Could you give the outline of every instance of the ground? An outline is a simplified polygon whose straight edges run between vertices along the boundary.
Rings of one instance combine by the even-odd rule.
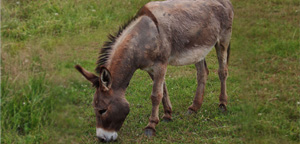
[[[130,104],[131,111],[119,133],[118,143],[248,143],[300,143],[300,137],[300,47],[300,30],[299,26],[300,4],[299,0],[249,0],[245,1],[231,0],[233,4],[235,13],[231,46],[231,55],[229,65],[229,76],[227,82],[227,90],[229,98],[228,112],[224,114],[218,111],[218,98],[220,90],[220,84],[217,73],[218,65],[214,49],[207,57],[207,61],[210,72],[207,82],[204,100],[201,110],[193,115],[186,115],[187,109],[192,102],[196,88],[196,71],[194,65],[175,67],[169,66],[166,77],[166,81],[173,108],[173,121],[168,123],[162,122],[158,124],[156,137],[148,138],[143,135],[143,129],[147,124],[151,106],[150,96],[152,81],[145,72],[138,70],[132,79],[126,93],[126,97]],[[92,104],[94,89],[74,68],[75,64],[80,64],[90,71],[94,71],[99,50],[109,34],[117,31],[118,26],[130,19],[147,0],[110,1],[100,0],[71,0],[25,1],[11,0],[1,2],[1,130],[1,143],[97,143],[94,114]],[[160,106],[160,117],[164,114]]]

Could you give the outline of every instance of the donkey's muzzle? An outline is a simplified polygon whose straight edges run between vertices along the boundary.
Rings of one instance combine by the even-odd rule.
[[[98,138],[99,141],[103,142],[107,142],[114,141],[116,140],[118,136],[117,132],[113,131],[108,131],[102,128],[97,128],[96,130],[96,134]]]

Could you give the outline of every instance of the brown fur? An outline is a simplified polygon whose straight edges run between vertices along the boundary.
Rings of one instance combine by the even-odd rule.
[[[101,69],[106,69],[110,73],[104,77],[99,78],[99,86],[96,91],[94,98],[94,104],[97,121],[97,126],[109,130],[118,131],[122,125],[129,111],[129,105],[125,98],[125,91],[132,76],[137,69],[141,69],[147,71],[153,80],[153,87],[151,96],[152,104],[152,110],[146,130],[147,135],[155,134],[155,126],[159,123],[158,111],[159,105],[162,100],[164,108],[164,119],[171,120],[172,108],[169,98],[164,78],[167,69],[167,65],[180,65],[195,64],[197,69],[197,80],[198,84],[197,89],[193,103],[189,108],[190,112],[195,112],[200,109],[203,102],[205,85],[208,73],[207,65],[204,57],[211,51],[213,46],[215,46],[217,53],[219,65],[219,77],[221,82],[220,107],[226,110],[227,99],[226,86],[226,81],[228,74],[229,46],[232,28],[233,14],[232,6],[229,0],[171,0],[162,2],[151,2],[142,7],[135,18],[124,28],[120,29],[116,37],[110,36],[110,41],[105,44],[101,52],[96,70],[102,75],[103,73]],[[77,68],[88,80],[94,83],[93,75],[81,68]]]

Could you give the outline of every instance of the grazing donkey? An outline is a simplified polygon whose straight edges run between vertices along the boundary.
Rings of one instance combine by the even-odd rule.
[[[125,119],[129,112],[129,104],[125,98],[125,92],[130,80],[137,69],[141,69],[148,72],[153,81],[153,87],[151,95],[152,105],[152,109],[148,124],[145,129],[145,135],[150,136],[155,135],[155,127],[159,121],[158,115],[160,102],[162,101],[164,110],[163,120],[171,120],[172,108],[169,98],[165,81],[165,76],[168,64],[176,66],[195,64],[197,71],[197,80],[198,84],[197,89],[193,103],[188,109],[189,114],[195,112],[202,106],[205,85],[208,72],[207,66],[204,58],[215,46],[219,64],[218,72],[221,83],[221,92],[219,98],[220,102],[219,107],[222,111],[226,111],[227,98],[226,89],[226,81],[228,73],[228,63],[233,16],[233,9],[230,0],[171,0],[167,1],[162,1],[150,2],[140,9],[135,18],[122,27],[120,29],[116,36],[109,35],[110,41],[105,43],[101,50],[96,70],[99,74],[99,77],[85,70],[77,64],[76,68],[81,74],[95,86],[96,90],[93,103],[95,111],[97,124],[96,133],[99,139],[105,141],[111,141],[117,139],[117,132],[121,127]]]

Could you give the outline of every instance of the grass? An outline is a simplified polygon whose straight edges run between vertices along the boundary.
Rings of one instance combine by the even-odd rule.
[[[173,116],[173,122],[167,123],[161,122],[157,127],[157,137],[147,138],[143,135],[143,129],[147,124],[151,106],[150,96],[152,83],[148,75],[142,71],[137,71],[131,81],[126,93],[126,97],[130,104],[131,111],[119,133],[118,143],[300,143],[300,92],[299,88],[300,78],[300,30],[299,26],[300,4],[298,0],[263,0],[259,1],[251,0],[246,1],[232,0],[235,10],[235,15],[232,40],[231,44],[232,48],[227,85],[229,98],[228,113],[223,114],[218,111],[218,97],[220,90],[220,84],[217,73],[218,65],[215,52],[211,52],[207,58],[210,74],[207,82],[204,103],[200,111],[194,115],[186,115],[187,107],[191,104],[196,88],[196,71],[193,65],[178,67],[169,67],[167,72],[166,81],[174,111]],[[12,0],[2,1],[1,54],[1,143],[98,143],[95,134],[95,118],[92,106],[92,98],[94,90],[91,86],[74,68],[74,64],[80,64],[92,72],[95,67],[99,49],[105,40],[108,33],[116,32],[119,26],[136,13],[141,6],[145,4],[146,0],[113,1],[93,0],[60,1],[56,0],[42,1],[23,1]],[[160,117],[163,113],[161,105],[160,110]]]

